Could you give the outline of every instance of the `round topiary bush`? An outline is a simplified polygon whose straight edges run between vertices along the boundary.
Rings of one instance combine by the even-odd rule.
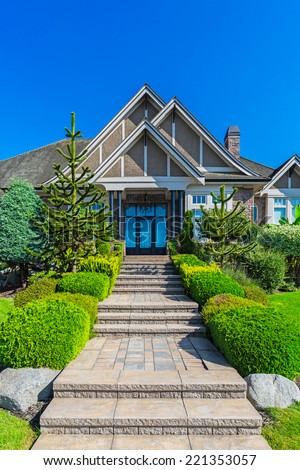
[[[191,296],[201,307],[212,297],[219,294],[228,293],[235,295],[235,296],[244,297],[244,292],[241,286],[233,279],[231,277],[219,272],[204,272],[197,274],[193,275],[190,280],[190,292]]]
[[[22,307],[26,306],[30,302],[36,300],[41,299],[55,292],[58,281],[57,279],[49,278],[45,278],[36,282],[25,289],[17,293],[14,298],[14,307]]]
[[[67,292],[58,292],[46,297],[45,296],[45,300],[65,300],[81,307],[86,310],[90,317],[90,324],[92,330],[98,313],[98,299],[89,295],[78,294],[74,294]]]
[[[209,299],[204,306],[201,312],[205,324],[208,324],[213,317],[221,312],[225,312],[235,307],[254,306],[258,306],[260,303],[244,298],[235,296],[231,294],[220,294]]]
[[[74,274],[72,273],[68,274],[59,280],[57,287],[57,292],[61,292],[80,293],[86,295],[90,295],[97,298],[100,301],[104,300],[108,295],[110,287],[110,282],[109,278],[106,274],[91,272],[80,272]]]
[[[16,368],[29,367],[48,367],[54,369],[62,369],[72,360],[76,357],[89,339],[90,319],[88,314],[84,309],[65,300],[43,300],[31,302],[25,308],[13,308],[6,322],[0,324],[0,361],[7,366]]]
[[[210,319],[210,331],[214,342],[227,359],[239,372],[243,377],[255,373],[277,374],[282,375],[292,380],[300,374],[300,333],[299,328],[286,319],[283,314],[270,307],[260,306],[251,306],[249,307],[235,307],[225,312],[222,312]]]
[[[249,300],[252,300],[262,304],[269,307],[270,303],[268,297],[268,296],[265,291],[254,283],[251,284],[243,286],[243,289],[245,293],[245,297]]]

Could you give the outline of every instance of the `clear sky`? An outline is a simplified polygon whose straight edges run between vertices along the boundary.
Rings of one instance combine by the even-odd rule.
[[[222,142],[228,125],[239,125],[241,132],[241,155],[275,167],[295,153],[300,153],[299,113],[300,105],[300,0],[247,0],[114,0],[77,0],[19,1],[2,2],[0,35],[1,53],[0,88],[1,105],[0,126],[1,137],[0,158],[7,158],[64,138],[64,127],[69,124],[71,110],[76,112],[78,126],[86,137],[94,137],[101,129],[137,91],[146,81],[166,102],[175,95]]]

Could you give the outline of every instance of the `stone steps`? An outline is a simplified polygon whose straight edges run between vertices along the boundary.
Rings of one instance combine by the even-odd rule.
[[[150,276],[145,278],[145,276],[141,274],[134,274],[129,276],[126,274],[119,274],[117,278],[117,283],[118,281],[122,281],[124,280],[130,282],[139,281],[152,282],[156,282],[159,280],[165,282],[163,281],[168,281],[170,282],[175,281],[179,281],[181,284],[181,276],[177,274],[175,274],[156,276],[155,276],[152,280]]]
[[[41,428],[44,433],[65,434],[77,434],[78,432],[86,434],[121,434],[125,435],[140,434],[148,434],[163,435],[167,434],[192,435],[233,435],[256,435],[260,433],[263,419],[246,399],[200,399],[195,398],[173,399],[137,399],[126,398],[122,399],[108,398],[54,398],[40,419]]]
[[[97,370],[76,370],[67,368],[54,382],[54,397],[93,398],[137,398],[141,399],[154,398],[237,398],[242,399],[246,397],[246,382],[233,370],[225,372],[201,370],[193,371],[189,370],[177,371],[148,371],[142,370],[138,371],[124,370],[120,371],[111,369]]]
[[[186,301],[181,303],[180,302],[176,303],[165,304],[153,302],[147,304],[145,303],[127,304],[103,303],[99,303],[98,308],[99,313],[127,313],[131,312],[132,313],[163,314],[182,313],[184,312],[192,314],[196,314],[198,311],[198,306],[195,302],[189,301],[191,302]]]
[[[59,435],[43,434],[35,443],[32,450],[114,450],[219,450],[271,450],[266,441],[259,435],[248,436],[238,435],[225,436],[219,435],[164,435],[163,440],[161,436],[151,435],[86,435],[82,434],[78,435],[72,434]]]
[[[180,336],[185,336],[189,335],[194,336],[202,336],[206,334],[206,328],[203,324],[191,325],[187,325],[178,323],[176,324],[171,323],[155,324],[144,323],[142,324],[131,324],[127,325],[117,324],[94,324],[94,331],[97,336],[116,337],[116,338],[137,336],[138,337],[148,337],[154,336],[163,337],[171,335]]]
[[[153,269],[149,269],[149,268],[145,269],[141,267],[129,267],[127,268],[122,268],[120,272],[121,275],[137,275],[150,276],[158,276],[165,275],[163,276],[170,275],[176,275],[176,271],[173,269],[157,268]]]
[[[125,293],[132,292],[139,293],[143,292],[164,293],[170,295],[184,295],[185,291],[184,291],[183,287],[174,286],[164,286],[160,287],[156,284],[152,285],[144,285],[139,284],[135,285],[129,285],[125,286],[115,285],[115,286],[113,290],[114,294],[121,293]]]
[[[178,323],[188,324],[201,323],[202,319],[201,315],[197,311],[196,313],[182,312],[171,312],[167,315],[162,312],[158,314],[145,312],[132,312],[134,313],[128,312],[119,313],[113,312],[103,312],[97,315],[97,324],[143,324],[145,323],[150,324],[173,323],[173,324]]]
[[[142,276],[141,275],[138,279],[137,276],[133,276],[121,278],[119,276],[114,286],[123,286],[136,287],[148,285],[150,286],[173,287],[182,287],[181,279],[170,279],[167,276],[163,278],[159,277],[153,279]]]

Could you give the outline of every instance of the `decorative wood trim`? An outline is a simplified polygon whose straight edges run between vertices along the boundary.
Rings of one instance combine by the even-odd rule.
[[[203,165],[203,140],[202,136],[200,136],[199,147],[200,147],[199,150],[199,161],[201,168]]]
[[[171,156],[167,155],[167,176],[170,177],[170,157]]]
[[[147,134],[145,130],[144,139],[144,176],[147,176],[148,162],[148,155],[147,138]]]

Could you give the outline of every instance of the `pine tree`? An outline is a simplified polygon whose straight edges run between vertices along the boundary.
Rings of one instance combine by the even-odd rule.
[[[37,259],[32,252],[39,254],[41,247],[41,241],[34,224],[34,219],[41,220],[42,214],[42,201],[36,193],[32,185],[26,181],[14,179],[0,201],[0,260],[6,263],[13,268],[20,266],[21,281],[24,286],[28,273],[28,268],[30,263],[34,263]]]
[[[234,196],[238,190],[236,187],[231,194],[226,197],[224,184],[222,185],[218,196],[212,192],[211,195],[214,201],[214,208],[206,210],[202,204],[200,207],[203,214],[200,219],[197,220],[200,236],[204,236],[209,239],[206,244],[205,247],[212,256],[222,267],[227,259],[239,254],[250,251],[256,246],[256,242],[245,243],[244,237],[249,230],[251,223],[249,219],[244,216],[245,206],[241,206],[242,202],[238,200],[232,210],[226,210],[227,204]]]
[[[111,240],[112,227],[107,222],[110,213],[104,199],[106,192],[98,189],[92,181],[94,175],[88,166],[79,167],[85,158],[86,151],[77,154],[76,141],[82,137],[81,131],[75,131],[75,113],[71,113],[71,130],[65,127],[66,137],[71,140],[67,145],[67,154],[62,149],[56,148],[60,155],[65,158],[67,166],[63,171],[60,164],[54,163],[54,172],[57,180],[47,186],[43,184],[42,188],[48,198],[48,204],[43,206],[47,217],[47,223],[44,227],[44,235],[48,241],[43,253],[44,260],[64,271],[76,272],[76,264],[79,259],[94,252],[96,239],[106,242]]]

